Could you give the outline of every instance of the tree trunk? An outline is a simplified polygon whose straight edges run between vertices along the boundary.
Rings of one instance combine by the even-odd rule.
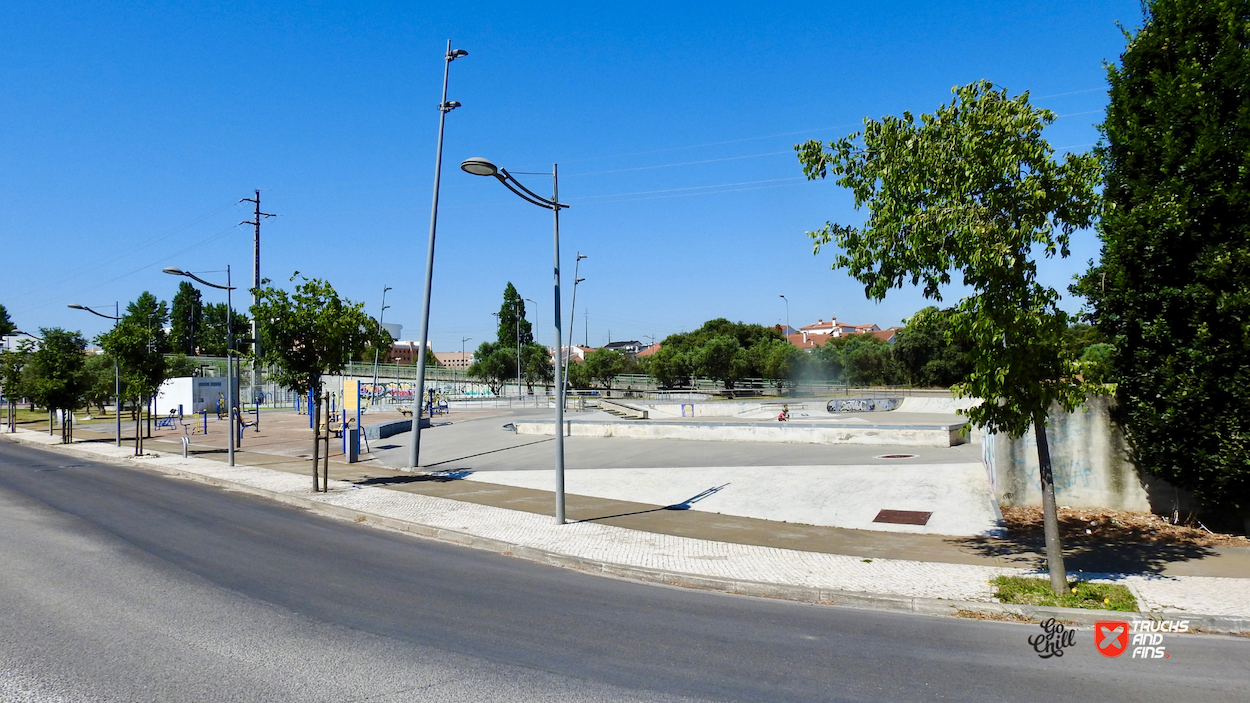
[[[318,475],[319,471],[320,431],[321,407],[321,395],[319,390],[315,392],[312,412],[313,418],[314,437],[312,457],[312,471],[314,492],[320,492],[320,484]]]
[[[135,427],[135,456],[140,456],[142,452],[141,446],[142,438],[141,422],[136,412],[134,413]],[[136,401],[135,405],[136,409],[138,405]]]
[[[1051,460],[1045,426],[1045,412],[1034,415],[1034,425],[1038,456],[1043,508],[1045,547],[1045,555],[1052,591],[1058,595],[1068,592],[1068,586],[1059,529]]]

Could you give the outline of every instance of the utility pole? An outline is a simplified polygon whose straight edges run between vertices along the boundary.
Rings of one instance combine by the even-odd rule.
[[[584,347],[588,347],[588,310],[584,310]]]
[[[258,297],[257,292],[261,285],[260,262],[260,230],[262,218],[273,217],[277,215],[260,212],[260,190],[254,190],[255,198],[242,198],[239,202],[252,202],[255,206],[253,220],[239,223],[254,225],[254,256],[252,301],[254,308],[258,303]],[[260,384],[258,358],[260,354],[258,322],[253,313],[251,323],[251,332],[253,357],[252,364],[252,395],[255,403],[257,399],[257,388]],[[256,430],[259,431],[259,422],[260,412],[257,404]]]
[[[375,349],[375,356],[373,372],[373,380],[370,395],[370,401],[371,405],[376,402],[378,375],[378,365],[380,349]],[[390,306],[385,304],[386,293],[393,289],[384,284],[384,289],[382,295],[382,302],[379,319],[379,325],[381,325],[384,318],[385,312]],[[393,350],[393,341],[391,347]],[[390,349],[387,350],[389,355]]]

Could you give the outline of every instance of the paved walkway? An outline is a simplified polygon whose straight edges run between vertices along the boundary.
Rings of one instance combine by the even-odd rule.
[[[860,535],[861,548],[835,553],[735,542],[724,524],[711,530],[728,538],[710,539],[609,525],[610,518],[640,518],[658,514],[682,515],[655,505],[620,515],[592,515],[606,506],[602,503],[570,497],[571,516],[582,521],[558,527],[549,515],[464,500],[455,500],[412,490],[468,484],[448,476],[402,474],[379,466],[333,465],[330,493],[312,493],[307,462],[249,452],[239,453],[239,466],[229,467],[220,460],[166,453],[171,446],[154,440],[148,447],[159,456],[133,457],[131,449],[96,440],[57,449],[179,474],[304,505],[316,505],[364,520],[570,566],[627,574],[660,573],[675,576],[655,579],[726,590],[787,595],[787,588],[819,593],[816,600],[851,602],[835,596],[850,593],[899,599],[932,599],[987,604],[993,601],[989,580],[995,576],[1037,574],[992,553],[946,546],[933,552],[944,557],[958,551],[961,558],[935,562],[926,556],[939,543],[930,535]],[[1239,628],[1250,629],[1250,577],[1086,572],[1080,577],[1123,583],[1136,593],[1143,610],[1241,618]],[[497,493],[495,500],[533,506],[552,495],[538,490],[511,494],[512,487],[484,486]],[[33,431],[21,431],[16,435],[0,435],[25,443],[53,446],[60,438]],[[925,559],[872,556],[882,551],[926,554]],[[817,539],[809,529],[793,541]],[[929,544],[897,541],[927,539]]]

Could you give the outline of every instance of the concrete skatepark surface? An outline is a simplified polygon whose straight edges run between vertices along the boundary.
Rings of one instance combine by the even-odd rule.
[[[993,534],[999,524],[978,446],[942,447],[909,447],[722,442],[656,439],[566,437],[566,491],[573,494],[790,523],[868,530],[969,536]],[[474,419],[438,418],[422,438],[422,469],[472,481],[549,491],[554,488],[553,437],[515,434],[503,428],[505,424],[550,418],[548,409],[506,411]],[[370,447],[375,460],[399,469],[407,464],[408,436],[404,433]],[[874,523],[873,519],[882,509],[933,512],[927,526]],[[572,420],[609,416],[600,412],[566,414]],[[907,458],[880,458],[905,454]]]

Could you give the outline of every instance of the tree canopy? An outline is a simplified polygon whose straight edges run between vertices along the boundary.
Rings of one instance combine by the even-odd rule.
[[[1131,36],[1118,65],[1109,65],[1110,100],[1103,128],[1105,139],[1098,152],[1105,175],[1106,211],[1099,226],[1103,244],[1100,260],[1075,288],[1088,299],[1096,325],[1108,338],[1111,372],[1133,454],[1140,467],[1194,493],[1208,505],[1226,507],[1250,517],[1250,289],[1250,115],[1246,98],[1250,91],[1250,4],[1242,0],[1157,0],[1149,4],[1143,28]]]
[[[170,328],[171,346],[174,351],[188,355],[195,355],[199,346],[201,329],[203,322],[203,306],[201,293],[190,281],[181,281],[178,290],[173,299],[170,311]]]
[[[840,248],[833,267],[847,269],[872,299],[882,300],[890,289],[919,284],[927,298],[939,300],[954,271],[971,291],[949,315],[950,335],[969,342],[971,367],[965,381],[954,386],[958,393],[988,400],[967,412],[973,423],[1017,438],[1034,426],[1039,452],[1048,563],[1052,589],[1059,592],[1067,587],[1059,538],[1045,423],[1046,414],[1054,403],[1070,411],[1084,401],[1087,388],[1078,378],[1079,367],[1062,342],[1069,318],[1057,305],[1059,293],[1038,281],[1034,251],[1049,257],[1067,256],[1070,234],[1091,224],[1097,212],[1098,164],[1091,155],[1069,154],[1058,162],[1041,132],[1056,116],[1030,106],[1027,92],[1014,98],[985,80],[953,89],[954,99],[931,114],[865,120],[864,131],[825,145],[813,140],[796,147],[806,175],[812,180],[833,173],[838,184],[852,191],[856,209],[868,208],[869,220],[860,227],[827,223],[823,229],[808,233],[817,251],[831,243]]]
[[[523,347],[534,342],[534,338],[531,323],[525,318],[526,314],[525,302],[510,281],[506,286],[504,293],[504,298],[498,314],[497,342],[502,345],[516,350],[518,343]]]

